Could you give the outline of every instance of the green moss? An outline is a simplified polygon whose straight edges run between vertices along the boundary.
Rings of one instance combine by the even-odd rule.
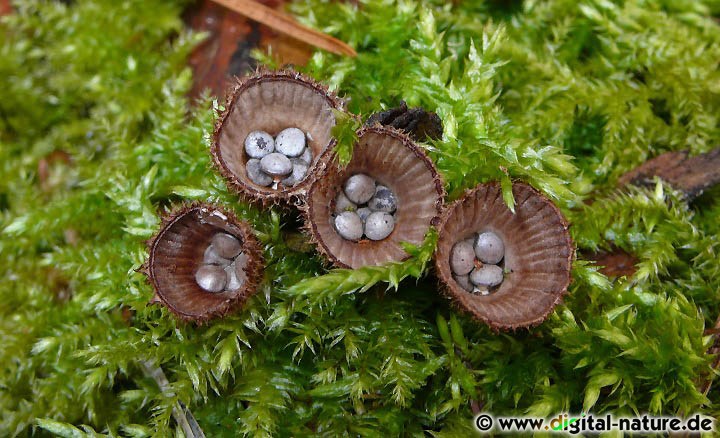
[[[319,259],[293,243],[295,216],[278,211],[262,211],[237,201],[211,167],[206,145],[215,109],[209,98],[192,103],[185,96],[192,82],[185,58],[200,38],[184,30],[180,17],[185,2],[81,0],[69,3],[35,0],[16,3],[16,14],[3,18],[0,27],[0,170],[0,340],[0,435],[27,435],[37,428],[67,437],[83,432],[130,436],[170,436],[177,427],[170,413],[178,400],[186,404],[208,436],[418,435],[454,436],[472,431],[471,399],[495,413],[548,415],[562,411],[684,413],[717,414],[717,391],[706,398],[695,386],[709,373],[708,339],[702,333],[718,317],[720,281],[717,189],[688,205],[666,185],[620,194],[613,189],[620,174],[666,150],[706,151],[718,145],[720,29],[712,17],[720,11],[717,1],[647,1],[459,2],[367,0],[359,4],[309,0],[291,5],[301,20],[351,43],[359,52],[354,60],[317,52],[305,70],[350,99],[348,108],[363,118],[402,99],[440,114],[446,135],[424,146],[442,172],[451,200],[483,180],[526,180],[556,201],[570,220],[579,251],[569,297],[543,325],[528,332],[496,334],[453,311],[426,270],[437,237],[432,232],[407,262],[377,268],[326,271]],[[147,304],[153,292],[136,270],[146,258],[144,243],[159,227],[158,212],[176,202],[197,199],[221,203],[255,225],[269,264],[262,289],[243,312],[199,328],[179,323],[165,309]],[[639,257],[638,272],[631,278],[607,279],[585,257],[590,251],[619,247]],[[164,392],[142,372],[141,360],[160,365],[171,383],[172,392]],[[37,165],[49,159],[50,177],[41,182]],[[52,151],[64,151],[72,161],[50,160]],[[346,154],[352,129],[342,129]]]

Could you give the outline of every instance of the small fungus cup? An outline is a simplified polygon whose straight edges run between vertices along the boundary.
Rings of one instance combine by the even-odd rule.
[[[302,204],[307,189],[320,169],[324,167],[326,152],[330,152],[336,143],[330,132],[336,123],[333,111],[342,109],[342,102],[322,85],[298,73],[291,71],[264,71],[242,80],[230,91],[224,111],[219,115],[212,139],[211,152],[214,164],[226,180],[229,188],[250,201],[265,204]]]
[[[436,272],[445,292],[459,308],[496,330],[503,330],[534,326],[543,322],[567,292],[574,249],[568,230],[568,224],[559,210],[549,199],[526,183],[514,183],[512,188],[515,201],[515,214],[511,212],[503,201],[501,186],[496,182],[479,185],[446,208],[440,220],[438,245],[435,255]],[[469,252],[468,245],[478,252],[478,245],[492,248],[502,247],[502,254],[494,254],[484,262],[476,258],[472,262],[474,266],[470,275],[460,275],[469,267],[464,264]],[[498,268],[502,268],[502,277],[497,276]],[[476,287],[480,281],[489,286]],[[468,278],[476,280],[474,285]]]
[[[162,218],[162,229],[148,243],[149,257],[142,269],[156,292],[152,303],[161,303],[182,319],[201,323],[239,309],[249,297],[255,294],[263,275],[264,262],[259,241],[255,237],[249,224],[239,220],[232,214],[216,206],[205,204],[195,204],[188,206],[183,206]],[[208,267],[217,268],[222,272],[221,263],[208,259],[209,248],[214,245],[218,247],[220,238],[240,247],[226,254],[238,265],[237,272],[233,271],[234,284],[228,283],[214,289],[203,284],[202,271]],[[225,260],[224,258],[214,254],[214,259]]]
[[[307,228],[320,253],[336,266],[346,268],[357,268],[370,265],[379,265],[392,261],[401,261],[409,256],[401,246],[401,242],[421,244],[430,227],[438,222],[445,194],[442,181],[434,165],[422,149],[406,135],[392,128],[379,126],[361,128],[350,160],[346,167],[341,168],[335,164],[329,165],[322,177],[313,182],[308,192],[305,211]],[[343,195],[349,193],[352,199],[355,191],[363,192],[362,183],[357,190],[352,188],[354,180],[363,181],[372,181],[376,188],[368,193],[375,193],[374,199],[357,192],[356,201],[366,201],[367,207],[362,207],[363,202],[353,202]],[[339,215],[348,216],[347,220],[337,220]],[[367,226],[357,229],[361,220]]]

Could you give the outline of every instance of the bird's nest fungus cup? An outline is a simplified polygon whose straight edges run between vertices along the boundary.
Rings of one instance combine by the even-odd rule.
[[[199,322],[222,316],[241,307],[247,299],[255,293],[263,275],[264,263],[260,245],[248,223],[239,220],[232,214],[216,206],[205,204],[195,204],[182,207],[164,217],[161,230],[148,242],[149,256],[143,268],[156,293],[152,301],[161,303],[182,319]]]
[[[302,201],[309,185],[326,162],[325,158],[336,142],[330,133],[336,122],[333,110],[342,109],[342,101],[323,86],[312,80],[292,71],[263,71],[240,81],[230,92],[224,111],[219,115],[213,135],[211,151],[214,163],[228,183],[229,187],[250,201],[266,203],[296,204]]]
[[[350,162],[343,169],[334,163],[328,166],[321,178],[313,182],[307,195],[306,216],[306,225],[320,252],[336,266],[347,268],[356,268],[402,260],[409,257],[400,243],[421,244],[431,225],[437,225],[444,198],[443,183],[434,165],[421,148],[406,135],[392,128],[376,126],[360,129]]]
[[[516,204],[514,215],[503,201],[501,184],[494,182],[480,185],[446,208],[441,218],[438,245],[435,256],[436,271],[446,293],[458,307],[497,330],[529,327],[541,323],[561,300],[570,282],[570,272],[574,251],[566,220],[552,202],[526,183],[514,183],[512,189]]]

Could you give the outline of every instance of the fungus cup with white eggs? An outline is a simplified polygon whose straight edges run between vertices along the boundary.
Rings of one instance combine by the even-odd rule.
[[[512,189],[515,201],[515,214],[504,203],[500,183],[494,182],[479,185],[445,208],[439,226],[439,240],[435,255],[436,273],[447,296],[461,309],[496,330],[506,330],[533,326],[542,323],[567,292],[574,249],[568,230],[568,223],[554,203],[528,184],[515,182]]]
[[[409,256],[400,243],[421,244],[430,227],[438,222],[445,195],[442,180],[433,163],[421,148],[403,133],[392,128],[379,126],[361,128],[358,132],[358,139],[349,162],[344,168],[332,161],[322,176],[313,182],[308,192],[305,210],[306,227],[321,254],[336,266],[346,268],[357,268],[370,265],[381,265],[387,262],[404,260]]]
[[[180,206],[163,217],[161,230],[148,243],[149,256],[142,269],[156,292],[151,303],[161,303],[182,319],[201,323],[216,317],[221,317],[240,308],[256,291],[263,276],[264,262],[260,244],[248,223],[239,220],[231,213],[217,206],[202,203]]]
[[[229,93],[225,107],[217,119],[212,139],[211,152],[214,164],[225,179],[229,188],[251,202],[286,205],[302,203],[308,187],[326,163],[326,157],[336,143],[330,132],[337,122],[333,111],[343,109],[342,101],[324,86],[294,71],[261,71],[238,82]]]

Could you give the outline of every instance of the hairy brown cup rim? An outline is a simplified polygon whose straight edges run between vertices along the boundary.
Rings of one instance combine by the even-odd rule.
[[[180,319],[201,324],[215,318],[221,317],[240,308],[255,293],[263,277],[264,260],[260,243],[255,236],[252,228],[247,222],[239,220],[234,214],[219,206],[200,202],[195,202],[188,204],[181,204],[162,216],[160,230],[146,242],[149,256],[139,271],[144,273],[154,290],[154,295],[150,303],[161,303]],[[212,235],[220,231],[230,233],[242,242],[242,251],[249,257],[245,269],[248,278],[240,289],[216,294],[203,291],[195,282],[193,274],[188,276],[187,272],[194,272],[200,262],[197,256],[194,261],[182,260],[178,263],[169,262],[167,272],[159,272],[162,257],[169,258],[164,254],[159,254],[159,247],[168,237],[179,223],[188,220],[194,227],[207,226],[214,230],[208,237],[199,251],[203,252]],[[188,236],[189,241],[173,245],[189,253],[202,244]],[[178,294],[168,289],[175,287],[179,288],[184,282],[184,288],[191,288],[189,293]],[[191,313],[187,308],[188,302],[199,310]],[[174,276],[171,282],[169,270]],[[189,217],[195,213],[197,217]]]
[[[230,115],[232,114],[239,96],[250,88],[263,83],[282,81],[303,86],[323,97],[329,108],[337,110],[344,110],[344,102],[324,85],[300,73],[290,70],[280,70],[276,71],[260,68],[254,74],[241,78],[237,78],[237,82],[231,86],[227,94],[225,106],[217,115],[212,136],[210,149],[213,163],[225,180],[228,188],[250,202],[255,202],[263,204],[298,205],[302,204],[308,188],[327,164],[331,151],[335,148],[336,140],[331,137],[329,142],[322,146],[322,152],[316,154],[305,179],[293,187],[285,187],[281,190],[266,189],[260,188],[253,183],[245,176],[237,174],[231,170],[226,159],[223,155],[220,144],[222,131]]]
[[[571,281],[571,268],[575,253],[573,243],[568,231],[569,224],[556,205],[538,190],[523,182],[513,182],[513,191],[517,202],[519,194],[525,196],[516,205],[516,215],[530,199],[549,209],[547,214],[540,219],[548,223],[546,229],[558,233],[554,252],[557,256],[558,271],[550,272],[550,277],[557,281],[551,289],[543,292],[551,296],[542,307],[537,307],[531,310],[531,316],[520,321],[512,320],[505,315],[495,315],[491,313],[478,311],[484,301],[493,300],[498,301],[512,298],[512,291],[521,289],[523,278],[517,277],[503,289],[504,284],[500,285],[498,291],[503,290],[504,296],[492,298],[493,294],[485,296],[473,294],[462,289],[453,278],[449,265],[449,253],[453,245],[468,236],[449,235],[448,223],[453,220],[461,220],[454,215],[462,214],[464,207],[479,199],[479,195],[485,195],[484,202],[488,202],[488,193],[492,191],[500,198],[500,203],[509,211],[502,200],[502,189],[498,181],[477,185],[444,209],[438,228],[439,232],[439,240],[435,255],[435,264],[436,274],[441,284],[441,291],[451,299],[456,308],[487,324],[494,331],[533,327],[544,322],[564,296]],[[511,251],[521,252],[527,245],[520,246],[513,238],[519,239],[516,234],[501,232],[506,247]],[[514,272],[508,275],[530,274],[536,274],[529,270],[525,272]],[[471,234],[481,230],[469,230]],[[486,224],[491,224],[492,217]],[[497,228],[492,231],[498,233]],[[489,201],[498,200],[494,198]]]
[[[319,178],[315,180],[308,190],[307,201],[303,211],[305,216],[305,228],[321,255],[335,266],[343,268],[358,268],[352,261],[338,256],[336,251],[329,246],[326,240],[329,236],[323,234],[328,232],[325,224],[319,221],[330,219],[325,216],[330,206],[334,205],[334,198],[342,188],[336,183],[354,169],[353,162],[360,159],[357,153],[372,154],[371,148],[357,148],[365,136],[376,136],[386,138],[401,145],[404,150],[409,152],[410,159],[417,162],[417,166],[422,166],[427,174],[423,176],[427,181],[428,190],[426,203],[427,217],[425,234],[415,243],[419,244],[430,227],[438,224],[445,197],[445,191],[442,179],[434,164],[421,147],[411,140],[406,133],[391,127],[376,125],[361,128],[357,131],[358,142],[353,150],[353,156],[347,166],[342,168],[335,162],[335,153],[331,157],[330,164]],[[354,252],[364,257],[371,252],[387,250],[391,245],[395,256],[392,260],[399,261],[407,259],[410,255],[399,249],[399,242],[409,240],[402,237],[403,229],[399,218],[394,231],[385,239],[378,241],[365,240],[358,242],[344,240],[338,244],[356,248]],[[408,205],[403,206],[404,190],[394,187],[392,181],[386,181],[379,178],[378,180],[391,188],[398,198],[399,202],[397,214]],[[390,168],[402,176],[402,169],[394,169]],[[322,196],[329,192],[331,196]],[[372,176],[373,172],[367,171]],[[428,214],[432,209],[432,215]]]

